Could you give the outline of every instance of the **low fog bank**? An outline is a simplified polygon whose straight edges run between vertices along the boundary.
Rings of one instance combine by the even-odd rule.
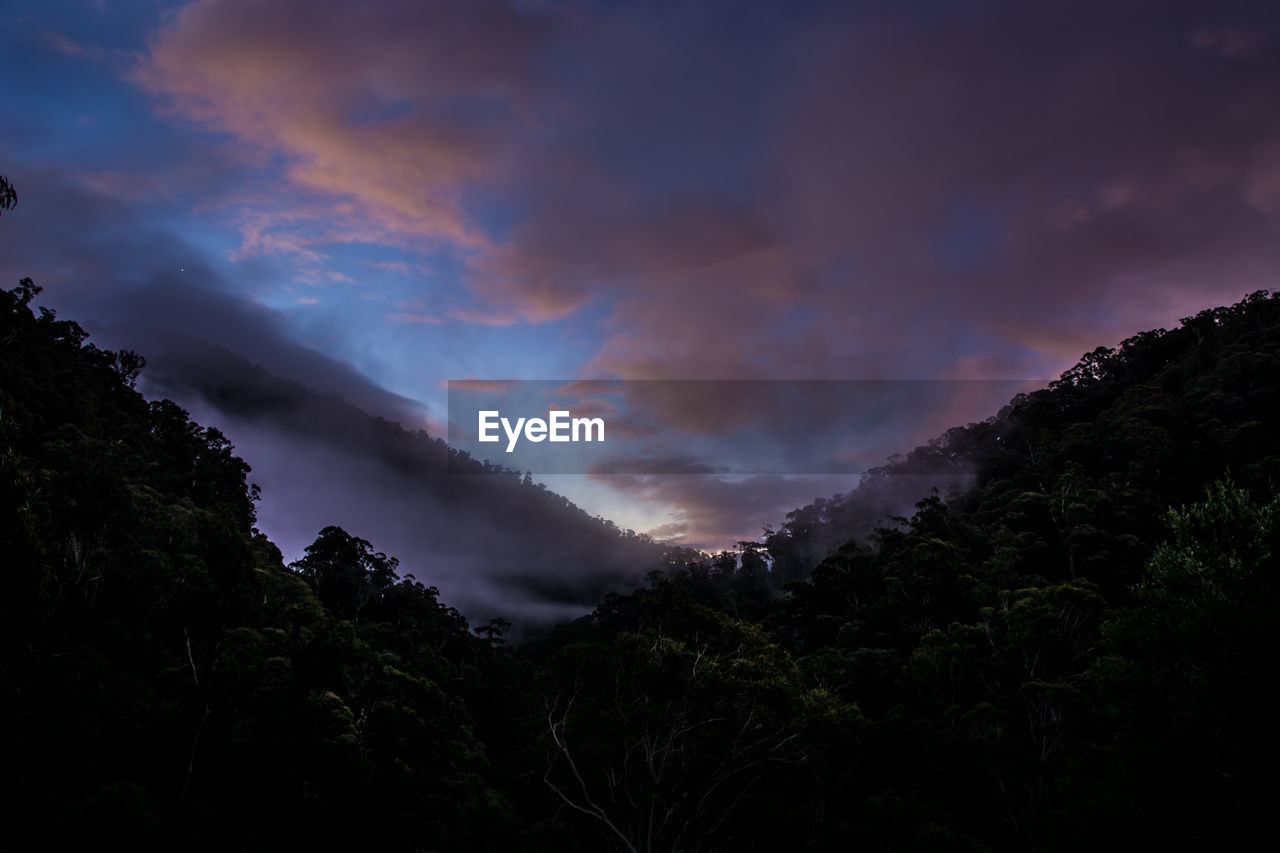
[[[383,403],[375,415],[348,402],[345,387],[325,388],[322,376],[311,387],[278,377],[223,348],[197,338],[131,325],[94,328],[94,339],[100,346],[134,348],[149,359],[138,387],[151,399],[170,398],[189,411],[196,422],[222,430],[253,469],[249,480],[262,488],[258,526],[280,547],[287,561],[297,559],[324,526],[337,525],[400,561],[400,572],[440,589],[442,600],[479,623],[497,615],[535,625],[577,617],[591,610],[607,592],[632,590],[657,563],[661,547],[591,516],[543,487],[523,484],[517,475],[449,472],[447,446],[423,432],[410,432],[391,419],[407,410],[394,398],[366,390],[359,398]]]
[[[648,571],[677,568],[667,547],[632,534],[586,512],[542,486],[523,483],[519,475],[483,473],[483,464],[467,460],[474,473],[451,473],[445,442],[399,424],[420,419],[410,403],[347,371],[328,372],[322,354],[290,358],[288,380],[202,338],[161,330],[146,324],[91,326],[98,346],[136,349],[149,359],[138,386],[151,399],[167,397],[187,409],[197,422],[220,429],[253,469],[250,480],[262,488],[258,525],[281,549],[287,561],[296,560],[324,526],[337,525],[400,561],[400,572],[439,588],[442,599],[479,624],[498,615],[531,629],[584,615],[611,592],[627,592],[643,584]],[[756,510],[781,506],[761,538],[768,547],[776,583],[807,576],[825,557],[850,540],[868,541],[876,529],[913,515],[917,502],[935,490],[944,497],[972,486],[974,475],[965,465],[934,453],[913,456],[864,475],[857,488],[786,511],[821,490],[820,480],[779,483],[777,478],[755,478],[745,483],[725,483],[714,477],[649,478],[667,484],[660,491],[710,490],[723,499],[725,489],[753,491]],[[690,504],[717,504],[723,513],[744,508],[738,500],[703,501]]]

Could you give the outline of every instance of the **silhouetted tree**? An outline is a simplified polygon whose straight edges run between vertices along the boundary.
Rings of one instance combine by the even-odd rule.
[[[314,590],[323,604],[341,618],[358,619],[362,610],[369,604],[378,600],[397,581],[396,568],[399,560],[380,552],[375,552],[368,541],[352,536],[339,527],[329,526],[321,530],[315,542],[306,548],[304,557],[290,565]]]
[[[17,195],[15,190],[8,180],[6,176],[0,174],[0,212],[12,209],[17,204]]]

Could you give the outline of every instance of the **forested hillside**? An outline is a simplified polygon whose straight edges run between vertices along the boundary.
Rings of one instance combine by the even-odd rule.
[[[484,781],[488,767],[463,695],[482,690],[500,652],[473,635],[461,615],[437,601],[435,590],[395,573],[395,561],[338,529],[326,529],[294,570],[284,568],[279,551],[254,529],[254,496],[246,484],[247,469],[217,430],[196,425],[172,402],[149,403],[130,388],[139,359],[94,348],[77,325],[29,307],[38,289],[26,281],[3,296],[0,344],[4,572],[0,616],[5,631],[0,686],[4,715],[6,849],[47,849],[115,839],[127,846],[256,849],[342,843],[380,849],[485,848],[485,836],[502,830],[505,805]]]
[[[393,411],[377,416],[345,399],[278,376],[222,348],[188,336],[157,334],[154,329],[133,327],[115,337],[145,345],[148,363],[143,379],[148,394],[173,399],[211,419],[236,440],[238,452],[255,463],[254,478],[273,498],[262,525],[286,552],[296,552],[325,525],[342,524],[401,557],[410,572],[429,574],[455,605],[471,614],[499,615],[529,623],[543,623],[582,613],[607,593],[629,590],[664,550],[658,544],[590,514],[522,473],[475,459],[422,430],[403,427]]]
[[[1203,497],[1205,484],[1226,474],[1257,495],[1272,495],[1280,482],[1276,411],[1280,405],[1280,302],[1261,291],[1232,306],[1207,311],[1183,320],[1178,329],[1143,332],[1124,341],[1117,349],[1097,348],[1044,390],[1015,398],[1003,411],[982,423],[953,429],[894,463],[871,471],[857,490],[795,510],[766,541],[780,576],[806,576],[820,558],[846,542],[849,530],[868,530],[880,516],[881,492],[898,489],[920,472],[966,472],[975,485],[951,508],[988,526],[1002,519],[1008,545],[1022,556],[1011,568],[1030,567],[1037,576],[1067,578],[1082,574],[1114,591],[1136,580],[1152,545],[1166,535],[1164,509]],[[1038,542],[1043,551],[1033,560],[1025,556],[1026,542]]]
[[[499,620],[477,629],[355,531],[328,526],[293,566],[257,529],[248,472],[223,436],[169,402],[148,402],[132,388],[141,359],[96,349],[77,325],[32,306],[38,290],[26,280],[0,297],[0,579],[3,849],[38,850],[114,842],[137,849],[600,850],[995,850],[1236,846],[1253,829],[1276,841],[1269,813],[1276,748],[1268,732],[1270,655],[1277,639],[1276,508],[1280,301],[1266,292],[1090,354],[1057,382],[870,475],[859,491],[798,510],[764,540],[718,556],[673,552],[643,590],[607,597],[593,614],[513,649]],[[922,495],[913,518],[886,522],[868,537],[878,482],[922,463],[971,471],[975,487],[959,495]]]

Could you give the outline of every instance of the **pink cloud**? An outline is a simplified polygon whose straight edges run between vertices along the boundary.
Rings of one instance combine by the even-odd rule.
[[[263,150],[287,157],[286,179],[295,187],[322,194],[315,204],[347,199],[354,205],[340,220],[361,221],[375,232],[474,248],[485,244],[458,202],[458,189],[491,173],[511,131],[526,122],[526,80],[547,23],[544,15],[531,7],[493,2],[454,4],[317,4],[295,0],[264,5],[243,0],[204,0],[186,5],[166,18],[131,77],[177,115],[229,132]],[[484,113],[484,120],[471,121],[456,114],[463,106]]]

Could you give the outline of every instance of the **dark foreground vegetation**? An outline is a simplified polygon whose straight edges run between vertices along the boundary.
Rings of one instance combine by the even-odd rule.
[[[1264,293],[1090,354],[1046,390],[1019,398],[987,422],[953,430],[895,465],[952,464],[977,473],[974,488],[952,497],[924,496],[914,513],[851,543],[883,468],[858,491],[798,510],[764,540],[715,557],[674,551],[640,591],[608,597],[593,614],[513,649],[500,619],[476,628],[369,543],[329,527],[293,566],[255,527],[254,491],[226,439],[169,402],[149,402],[131,388],[142,360],[96,349],[78,326],[32,306],[37,289],[27,280],[0,298],[0,850],[39,850],[117,844],[126,849],[243,850],[961,850],[1222,848],[1279,841],[1271,816],[1277,748],[1270,700],[1278,636],[1276,488],[1280,481],[1280,300]]]

